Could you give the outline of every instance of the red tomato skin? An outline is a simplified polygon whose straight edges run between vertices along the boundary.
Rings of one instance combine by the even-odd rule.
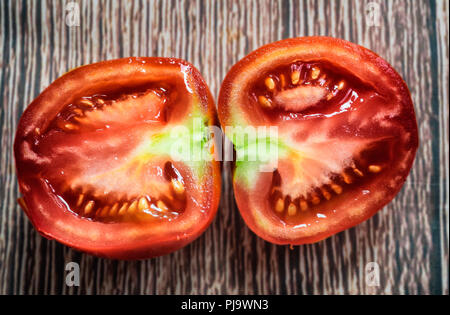
[[[264,57],[281,49],[291,49],[299,46],[310,47],[312,52],[316,47],[325,47],[331,52],[337,47],[342,48],[350,56],[354,55],[384,74],[376,83],[382,92],[391,93],[391,88],[395,86],[395,92],[403,112],[401,117],[404,128],[410,132],[412,136],[409,142],[408,154],[410,155],[405,166],[406,171],[395,174],[399,176],[398,185],[393,189],[386,189],[384,199],[371,203],[370,208],[360,215],[343,218],[340,223],[328,227],[325,231],[313,234],[299,233],[297,237],[288,237],[282,236],[277,232],[287,227],[273,220],[270,227],[263,228],[257,222],[254,212],[259,210],[252,209],[250,201],[261,194],[261,190],[250,191],[237,181],[233,174],[233,184],[236,202],[242,217],[249,228],[260,237],[271,243],[283,245],[298,245],[315,243],[347,229],[351,228],[367,220],[379,211],[397,195],[406,179],[413,164],[419,143],[417,123],[410,92],[406,84],[399,74],[382,58],[373,52],[363,47],[341,39],[321,36],[305,37],[287,39],[268,44],[257,49],[236,63],[228,72],[221,86],[218,103],[218,112],[219,120],[222,126],[234,125],[232,119],[233,115],[246,115],[229,105],[232,95],[235,82],[242,74],[258,64],[258,61]],[[252,112],[244,117],[250,125],[258,126],[264,124],[264,120],[259,117]],[[266,178],[262,175],[258,180],[263,184],[271,181],[271,178]],[[366,70],[358,63],[358,71],[364,74]],[[355,64],[347,64],[351,67],[355,68]],[[239,86],[243,89],[242,82]],[[266,206],[260,206],[266,210]],[[332,53],[329,58],[333,58]]]
[[[38,96],[26,109],[20,119],[16,133],[14,145],[14,154],[20,193],[19,203],[34,227],[41,235],[50,240],[55,240],[67,246],[86,253],[105,258],[127,260],[147,259],[167,254],[186,246],[200,236],[211,223],[217,212],[220,198],[221,180],[220,162],[213,160],[207,169],[208,175],[204,183],[207,188],[202,202],[203,210],[191,208],[185,211],[196,215],[196,223],[185,230],[176,230],[170,234],[170,225],[165,223],[169,232],[154,239],[145,238],[146,229],[145,224],[139,225],[121,223],[107,224],[91,221],[78,217],[61,205],[48,187],[34,177],[39,170],[23,158],[29,154],[22,144],[32,136],[36,128],[44,129],[48,124],[48,117],[57,113],[61,109],[54,101],[60,94],[69,92],[76,85],[83,86],[83,80],[94,80],[106,76],[106,71],[112,79],[128,81],[127,75],[133,74],[130,80],[145,79],[145,70],[149,72],[160,69],[164,69],[165,78],[170,78],[170,71],[184,69],[194,89],[193,93],[198,97],[203,112],[208,118],[210,125],[218,124],[213,97],[199,71],[191,64],[181,59],[152,57],[131,57],[105,61],[80,67],[72,70],[57,79]],[[94,230],[95,239],[85,235]],[[184,216],[182,222],[186,223],[190,219]],[[101,239],[105,235],[109,235],[111,239]]]

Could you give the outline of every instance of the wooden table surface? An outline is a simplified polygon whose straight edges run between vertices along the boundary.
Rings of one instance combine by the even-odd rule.
[[[0,293],[7,294],[347,294],[448,294],[449,290],[449,182],[448,178],[449,164],[448,139],[449,111],[449,9],[447,1],[421,1],[411,0],[379,1],[290,0],[282,1],[256,0],[75,1],[79,6],[80,26],[67,25],[67,15],[73,13],[68,1],[2,0],[0,4],[0,137],[1,141],[0,182]],[[284,38],[309,35],[325,35],[343,38],[370,48],[391,63],[405,79],[411,91],[418,119],[420,145],[412,171],[402,190],[392,202],[370,220],[317,244],[297,247],[275,246],[257,237],[246,227],[237,210],[231,186],[230,165],[224,164],[222,197],[218,214],[212,224],[200,238],[185,248],[167,256],[144,261],[130,262],[101,259],[77,252],[55,242],[46,240],[37,233],[17,204],[18,192],[12,151],[13,139],[19,118],[26,106],[52,81],[74,67],[102,60],[130,56],[158,56],[183,58],[191,62],[200,70],[216,98],[222,80],[232,65],[248,53],[264,44]],[[80,287],[67,287],[65,265],[71,261],[79,263],[81,272]],[[380,267],[380,286],[368,286],[365,280],[365,265],[375,261]]]

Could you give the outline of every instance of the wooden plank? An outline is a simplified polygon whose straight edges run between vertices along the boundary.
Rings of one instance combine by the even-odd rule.
[[[135,293],[158,294],[222,294],[433,294],[448,293],[448,225],[449,221],[448,184],[448,82],[448,1],[402,0],[389,1],[261,0],[74,1],[80,4],[81,26],[70,27],[65,24],[67,1],[0,1],[0,121],[1,156],[0,168],[0,294],[76,294]],[[155,56],[178,57],[188,60],[200,69],[216,98],[222,80],[231,66],[246,54],[262,45],[279,39],[307,35],[326,35],[344,38],[372,49],[391,63],[404,78],[411,90],[418,120],[421,143],[412,172],[400,194],[374,218],[356,227],[317,244],[293,248],[272,245],[258,238],[246,227],[237,210],[231,186],[230,164],[224,166],[222,197],[219,212],[211,227],[195,242],[174,254],[146,261],[130,262],[106,260],[82,254],[39,236],[16,204],[18,193],[12,154],[13,137],[21,112],[38,94],[56,78],[72,68],[97,61],[128,56]],[[66,262],[79,262],[82,273],[80,287],[67,287],[64,283]],[[378,262],[382,277],[380,287],[365,286],[364,269],[367,262]],[[379,4],[381,12],[379,24],[373,25],[369,10],[374,3]]]

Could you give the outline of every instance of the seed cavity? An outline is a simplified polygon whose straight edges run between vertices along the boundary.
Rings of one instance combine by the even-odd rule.
[[[131,197],[123,195],[112,194],[112,196],[100,194],[90,187],[74,188],[69,187],[59,194],[66,202],[70,209],[80,216],[94,221],[109,222],[136,221],[144,220],[167,219],[171,220],[175,218],[185,210],[187,201],[186,194],[186,187],[179,171],[173,166],[171,162],[167,162],[164,167],[163,175],[166,182],[165,184],[167,188],[166,192],[157,198],[146,194],[141,196]],[[62,191],[58,187],[57,191]]]
[[[273,172],[272,183],[268,197],[269,204],[272,208],[274,212],[280,219],[293,218],[299,216],[308,211],[314,211],[323,207],[319,208],[322,203],[325,208],[328,201],[333,202],[333,198],[337,197],[343,193],[345,189],[352,189],[352,185],[358,185],[363,180],[369,180],[376,173],[382,172],[382,166],[369,163],[365,158],[361,157],[353,161],[340,173],[334,173],[329,175],[329,181],[322,185],[313,187],[308,191],[299,195],[283,194],[282,179],[278,170]],[[367,170],[367,172],[363,172],[362,169]]]
[[[152,87],[135,94],[127,94],[115,95],[116,99],[103,99],[107,95],[96,95],[83,97],[66,106],[57,116],[53,126],[64,131],[75,131],[80,129],[83,125],[107,124],[108,121],[120,121],[132,108],[136,108],[136,104],[140,104],[143,102],[154,102],[156,107],[148,111],[148,115],[155,115],[155,119],[163,119],[162,107],[166,102],[166,95],[157,88]],[[138,98],[142,98],[142,100],[134,100]],[[106,111],[105,114],[101,112]]]
[[[272,185],[272,189],[270,190],[270,194],[274,211],[280,216],[286,215],[292,217],[309,210],[311,205],[315,206],[319,205],[323,201],[327,201],[333,199],[333,194],[338,195],[342,193],[343,189],[339,184],[334,183],[321,187],[304,198],[302,197],[293,199],[290,195],[283,195],[280,188],[282,183],[279,172],[277,170],[273,172]]]
[[[274,72],[266,74],[263,80],[263,84],[257,84],[254,91],[252,92],[258,103],[261,107],[267,110],[273,110],[279,108],[285,111],[298,112],[306,110],[315,105],[320,105],[322,100],[329,101],[336,99],[336,102],[344,101],[343,99],[347,93],[340,93],[345,87],[344,80],[337,81],[332,74],[328,75],[324,70],[313,64],[302,64],[294,63],[287,68],[277,69]]]

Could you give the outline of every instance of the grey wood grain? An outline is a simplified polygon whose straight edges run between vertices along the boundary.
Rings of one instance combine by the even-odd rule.
[[[0,0],[0,129],[1,149],[0,174],[0,293],[5,294],[238,294],[448,294],[449,246],[449,180],[448,121],[449,47],[449,10],[447,1],[402,0],[388,1],[289,0],[283,1],[255,0],[80,1],[80,26],[68,27],[65,22],[68,1]],[[222,197],[219,212],[211,227],[194,243],[170,255],[145,261],[129,262],[100,259],[77,252],[39,236],[17,204],[18,191],[12,154],[13,139],[19,117],[27,105],[56,78],[72,68],[97,61],[128,56],[158,56],[183,58],[191,62],[200,70],[215,96],[227,71],[234,63],[259,46],[279,39],[308,35],[327,35],[343,38],[368,47],[390,62],[404,78],[411,90],[419,126],[420,146],[413,169],[403,189],[393,201],[369,221],[317,244],[292,248],[272,245],[255,236],[245,225],[238,212],[231,187],[230,165],[224,165]],[[80,287],[65,286],[65,264],[71,261],[79,263],[82,273]],[[381,272],[381,284],[377,287],[366,286],[364,269],[367,262],[378,262]],[[373,26],[370,11],[374,3],[380,7],[380,21]]]

